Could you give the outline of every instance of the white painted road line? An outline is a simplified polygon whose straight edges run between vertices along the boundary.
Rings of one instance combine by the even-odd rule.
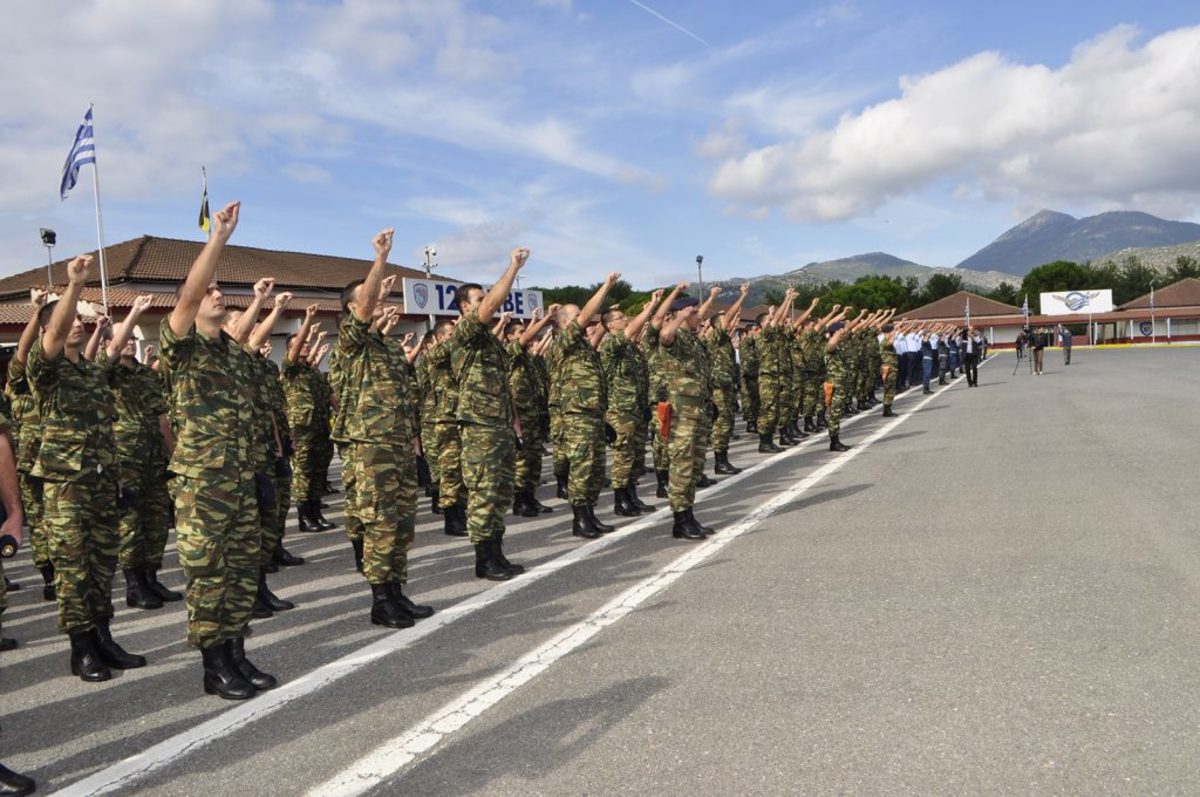
[[[603,629],[615,623],[740,536],[844,466],[911,416],[907,414],[898,417],[876,431],[851,449],[761,505],[740,521],[706,541],[624,592],[580,622],[566,629],[531,651],[497,674],[483,681],[359,760],[333,778],[309,790],[308,797],[349,797],[364,794],[428,755],[436,754],[435,747],[444,739],[483,714],[513,692],[547,670],[556,662],[582,645]],[[939,394],[925,397],[914,409],[919,408]]]
[[[670,519],[670,511],[664,508],[591,542],[582,545],[531,569],[517,579],[499,584],[442,610],[413,628],[391,634],[244,703],[240,703],[184,732],[177,734],[53,793],[65,797],[84,797],[118,791],[183,757],[274,713],[293,702],[316,692],[389,655],[409,647],[447,625],[487,607],[642,530],[656,526],[665,528]],[[705,503],[715,495],[825,438],[817,434],[800,445],[770,457],[707,489],[696,498]],[[870,416],[874,413],[864,413],[843,421],[843,427]],[[830,464],[850,460],[860,449],[856,447]],[[920,408],[933,397],[926,397],[913,408]],[[878,432],[867,439],[877,439]]]

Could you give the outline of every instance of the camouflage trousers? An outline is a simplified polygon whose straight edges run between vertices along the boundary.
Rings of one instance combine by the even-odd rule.
[[[431,485],[440,492],[440,467],[439,448],[436,435],[437,431],[436,424],[431,420],[422,420],[420,431],[421,448],[429,468]]]
[[[551,454],[553,471],[556,476],[563,476],[568,474],[570,465],[565,437],[565,426],[562,412],[556,407],[551,407],[549,411],[550,421],[550,438],[552,450]]]
[[[660,471],[665,472],[669,470],[669,453],[667,441],[663,439],[657,412],[657,402],[651,402],[651,418],[649,426],[651,437],[652,461],[656,472]]]
[[[507,425],[488,426],[475,424],[460,424],[462,447],[462,474],[467,493],[467,527],[470,540],[474,545],[504,534],[504,519],[513,502],[515,441],[512,428]]]
[[[252,471],[233,463],[200,471],[198,476],[179,475],[173,480],[178,558],[186,578],[187,640],[192,646],[205,649],[246,634],[258,581],[261,526]]]
[[[646,455],[650,437],[650,421],[639,419],[636,424],[633,443],[635,452],[634,459],[633,481],[646,472]]]
[[[345,507],[353,506],[356,499],[357,484],[355,480],[355,470],[353,464],[353,446],[349,444],[339,444],[338,448],[342,463],[341,478],[343,489]],[[363,540],[364,530],[362,522],[347,511],[344,515],[344,523],[348,540]]]
[[[319,480],[318,469],[320,458],[318,449],[319,445],[316,430],[311,427],[301,426],[292,428],[293,454],[291,460],[292,473],[290,494],[300,502],[322,497],[317,485]],[[323,488],[323,480],[319,486]]]
[[[41,479],[26,472],[18,472],[20,494],[28,530],[27,541],[35,567],[43,567],[51,562],[49,540],[43,524],[43,483]]]
[[[824,378],[822,374],[806,374],[803,378],[804,390],[802,408],[802,416],[808,418],[815,417],[820,409],[824,406],[823,390]]]
[[[542,466],[544,439],[539,415],[536,411],[520,412],[523,449],[516,452],[514,488],[518,492],[534,491],[540,483]]]
[[[440,422],[435,424],[435,435],[436,445],[434,449],[438,458],[439,481],[439,505],[443,508],[451,507],[462,502],[467,498],[462,469],[462,447],[460,427],[456,422]]]
[[[123,486],[134,491],[134,500],[118,511],[119,552],[118,559],[121,569],[160,569],[170,527],[170,498],[167,486],[165,465],[160,462],[161,468],[155,467],[152,458],[148,467],[138,467],[138,463],[124,463],[122,470]]]
[[[119,543],[116,512],[116,485],[113,477],[103,474],[100,478],[73,482],[43,481],[44,512],[43,522],[49,537],[50,557],[54,566],[59,628],[61,633],[81,632],[92,628],[97,620],[112,617],[111,586],[117,562]]]
[[[742,407],[744,420],[749,424],[757,424],[760,408],[759,377],[743,377],[742,379]]]
[[[290,474],[283,473],[273,468],[270,474],[275,490],[274,501],[259,503],[259,516],[261,531],[261,537],[259,559],[260,565],[264,567],[272,563],[275,549],[282,541],[285,532],[287,515],[290,509],[292,479]]]
[[[785,395],[788,381],[779,376],[771,374],[760,374],[759,388],[760,392],[760,404],[758,426],[761,434],[773,434],[784,420],[785,404],[786,399]]]
[[[611,483],[614,489],[627,487],[634,481],[640,446],[640,450],[644,453],[645,445],[644,429],[635,414],[636,410],[631,409],[623,412],[609,412],[608,422],[616,432],[616,438],[612,444]],[[640,441],[638,433],[643,434]]]
[[[315,459],[312,480],[307,500],[317,500],[324,496],[326,484],[329,480],[329,470],[334,454],[334,446],[330,436],[330,425],[328,417],[317,419],[316,432],[316,446],[314,455]]]
[[[883,383],[883,404],[885,408],[891,406],[895,398],[898,378],[898,367],[894,364],[884,364],[881,368],[881,375]],[[882,371],[886,368],[886,372]]]
[[[370,584],[379,585],[390,581],[407,583],[408,553],[414,540],[417,499],[417,484],[415,454],[409,445],[357,443],[350,444],[354,484],[353,503],[346,502],[346,514],[357,518],[363,530],[363,573]]]
[[[736,407],[736,396],[732,385],[724,386],[713,385],[712,397],[718,411],[717,418],[712,422],[711,447],[714,451],[721,452],[727,451],[733,430]]]
[[[826,382],[827,385],[833,385],[830,399],[826,404],[826,419],[828,426],[828,433],[830,437],[837,435],[840,430],[840,422],[844,413],[845,404],[848,398],[847,392],[840,382]]]
[[[599,498],[604,480],[606,440],[603,419],[598,416],[574,412],[563,413],[563,436],[565,452],[569,461],[568,484],[568,500],[574,506],[595,505]]]
[[[703,468],[704,442],[706,435],[705,410],[701,407],[685,407],[681,412],[680,405],[673,405],[668,442],[669,465],[668,498],[672,512],[680,512],[691,508],[694,502],[696,486],[702,471],[697,469],[697,462]]]
[[[798,372],[792,371],[783,379],[784,389],[784,394],[781,401],[781,408],[778,422],[780,426],[791,422],[797,418],[799,413],[802,395],[802,382]]]

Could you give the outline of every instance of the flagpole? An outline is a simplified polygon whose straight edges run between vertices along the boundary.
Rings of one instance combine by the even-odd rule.
[[[101,298],[104,314],[109,316],[109,308],[107,290],[107,276],[105,250],[98,172],[98,159],[94,159],[93,164],[93,182],[98,242],[98,256],[100,267]],[[93,142],[95,137],[94,130],[94,114],[93,117]],[[91,103],[89,109],[94,107]]]

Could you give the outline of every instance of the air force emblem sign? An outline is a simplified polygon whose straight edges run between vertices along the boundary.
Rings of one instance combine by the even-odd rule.
[[[413,295],[414,301],[418,309],[425,309],[429,299],[429,291],[426,285],[418,283],[413,287]]]

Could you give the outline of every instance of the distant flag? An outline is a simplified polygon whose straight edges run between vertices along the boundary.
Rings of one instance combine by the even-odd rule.
[[[965,326],[970,327],[970,294],[967,294],[966,298],[965,309]]]
[[[1028,296],[1027,293],[1024,297],[1022,308],[1022,314],[1024,318],[1026,325],[1028,324],[1029,314]]]
[[[200,229],[206,233],[210,233],[211,229],[211,215],[209,205],[207,192],[206,173],[205,168],[202,166],[202,201],[199,214],[199,219],[198,224]]]
[[[90,105],[78,129],[71,149],[64,165],[60,189],[60,198],[65,200],[69,191],[76,185],[80,168],[85,164],[96,164],[93,129],[92,107]]]
[[[1149,302],[1149,309],[1154,312],[1155,309],[1155,301],[1154,286],[1152,283],[1151,288]]]

